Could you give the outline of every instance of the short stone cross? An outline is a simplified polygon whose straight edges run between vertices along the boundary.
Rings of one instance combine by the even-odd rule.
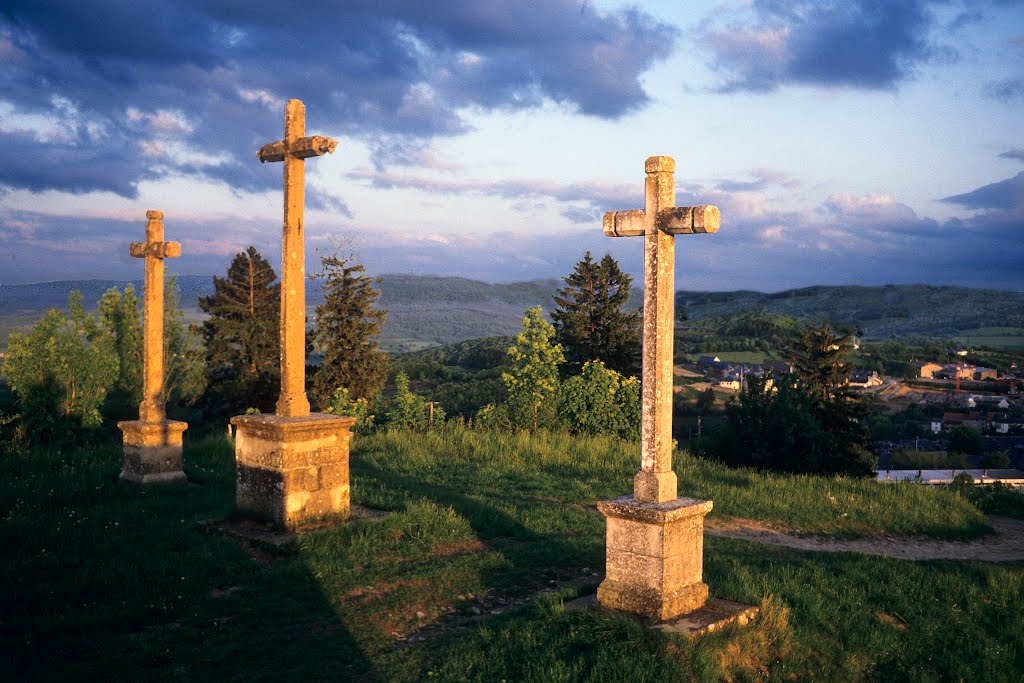
[[[184,421],[167,420],[163,396],[164,390],[164,259],[180,257],[182,248],[178,242],[164,242],[163,212],[155,210],[146,211],[146,242],[131,243],[129,252],[132,257],[145,259],[143,322],[143,394],[139,409],[139,420],[118,422],[123,435],[124,464],[120,476],[122,480],[144,485],[171,482],[186,482],[187,478],[182,468],[183,432],[189,427]]]
[[[654,156],[646,160],[645,210],[609,211],[603,217],[603,231],[608,237],[644,236],[645,244],[642,377],[641,468],[634,480],[634,498],[639,501],[659,503],[677,498],[677,479],[671,464],[672,432],[674,293],[674,236],[678,234],[715,233],[719,230],[720,214],[716,206],[675,207],[674,160],[666,156]]]
[[[284,161],[284,213],[282,259],[280,327],[280,364],[281,386],[275,414],[285,417],[299,417],[309,415],[310,405],[305,392],[305,287],[303,222],[304,206],[304,159],[332,153],[338,144],[334,139],[321,136],[305,137],[305,108],[301,100],[291,99],[286,103],[284,139],[264,145],[256,154],[262,163]]]
[[[145,259],[144,302],[144,340],[143,398],[139,410],[139,421],[149,423],[165,422],[166,417],[163,396],[164,384],[163,331],[164,309],[164,258],[178,258],[182,252],[179,242],[164,242],[163,212],[156,210],[146,211],[146,242],[138,242],[130,244],[130,256]]]

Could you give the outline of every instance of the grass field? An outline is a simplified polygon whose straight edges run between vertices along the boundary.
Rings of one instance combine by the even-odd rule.
[[[779,359],[783,356],[779,353],[766,353],[762,351],[725,351],[721,352],[710,352],[698,354],[717,357],[722,361],[734,363],[756,364],[760,364],[767,360]]]
[[[1024,351],[1024,328],[1010,327],[983,327],[972,331],[959,334],[954,338],[968,346],[983,346],[1011,351]]]
[[[562,600],[595,590],[604,564],[604,524],[592,502],[629,492],[639,449],[617,441],[553,435],[484,434],[457,429],[440,433],[393,432],[357,439],[352,458],[354,502],[390,511],[382,520],[360,519],[302,535],[280,550],[205,533],[196,522],[231,512],[234,478],[232,444],[221,437],[198,441],[185,450],[189,486],[140,490],[117,482],[120,446],[7,455],[0,459],[0,539],[6,558],[0,569],[0,646],[6,680],[451,680],[455,681],[870,680],[1018,680],[1024,669],[1024,565],[963,562],[909,562],[862,555],[812,553],[714,537],[705,538],[705,579],[716,596],[762,605],[761,616],[745,630],[730,629],[693,641],[653,632],[621,616],[562,611]],[[965,501],[946,491],[811,477],[765,476],[679,456],[680,494],[714,499],[714,514],[751,517],[799,531],[846,535],[920,532],[943,537],[971,537],[985,532],[983,517]]]

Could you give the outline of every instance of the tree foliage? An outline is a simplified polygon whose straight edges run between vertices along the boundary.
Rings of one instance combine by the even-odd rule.
[[[778,382],[772,390],[767,390],[765,378],[751,377],[747,388],[740,392],[737,400],[726,404],[726,425],[712,438],[712,453],[728,464],[738,466],[751,466],[761,469],[802,473],[827,474],[871,475],[875,459],[868,449],[866,429],[861,423],[852,421],[851,411],[841,404],[839,412],[834,412],[837,406],[832,400],[826,404],[802,386],[787,382]]]
[[[336,254],[328,257],[321,257],[321,270],[314,277],[323,278],[324,303],[316,307],[313,340],[323,357],[314,377],[312,391],[314,401],[319,405],[328,405],[338,387],[345,387],[352,398],[372,398],[387,381],[388,356],[378,348],[377,337],[386,318],[386,311],[374,308],[379,296],[379,281],[364,274],[364,266],[352,262],[351,257],[340,257]]]
[[[753,377],[735,401],[726,406],[727,423],[714,440],[713,451],[727,463],[782,471],[865,476],[872,472],[875,458],[869,449],[869,434],[866,423],[870,408],[844,388],[850,368],[845,358],[849,348],[849,337],[835,337],[827,323],[799,329],[786,355],[794,367],[794,375],[775,378],[774,386],[769,388],[764,378]]]
[[[136,413],[142,397],[143,347],[143,324],[139,300],[132,285],[127,285],[123,291],[113,286],[101,296],[98,302],[98,316],[111,335],[118,364],[115,382],[108,399],[109,409],[114,416],[127,418]]]
[[[111,336],[118,363],[118,372],[107,402],[108,415],[117,418],[131,417],[136,414],[142,397],[144,360],[142,311],[133,286],[129,285],[122,291],[113,286],[100,297],[98,304],[98,318]],[[191,405],[200,397],[206,387],[205,362],[201,340],[196,330],[188,325],[181,307],[176,275],[165,280],[164,297],[163,343],[164,371],[164,401],[169,405]]]
[[[820,401],[825,401],[831,396],[841,393],[852,368],[847,361],[847,355],[852,347],[852,342],[849,336],[837,337],[831,329],[829,324],[826,320],[819,326],[808,326],[799,328],[786,354],[786,359],[794,367],[794,372],[803,387]]]
[[[276,283],[277,276],[273,268],[251,245],[247,250],[236,255],[229,267],[225,278],[213,277],[214,293],[198,299],[199,308],[210,316],[202,325],[202,335],[206,351],[207,378],[220,396],[233,408],[256,407],[267,409],[274,405],[279,382],[279,361],[280,283]]]
[[[629,300],[633,277],[621,271],[617,260],[606,254],[600,262],[595,262],[588,250],[584,257],[564,280],[565,286],[553,297],[557,308],[551,314],[558,343],[563,347],[570,371],[577,371],[589,360],[601,360],[607,368],[626,375],[636,375],[639,370],[641,344],[641,316],[639,311],[626,312],[624,308]]]
[[[409,377],[400,371],[396,376],[395,381],[396,392],[390,401],[390,407],[387,413],[387,423],[392,426],[407,428],[426,428],[430,421],[430,407],[426,399],[410,390]],[[443,409],[439,406],[435,406],[433,410],[433,425],[443,423],[445,416]]]
[[[166,279],[164,297],[164,350],[164,384],[163,399],[169,406],[182,405],[191,405],[197,401],[207,386],[204,350],[198,329],[188,324],[180,303],[180,294],[176,275]]]
[[[591,435],[612,435],[627,439],[638,439],[641,415],[640,382],[636,377],[625,378],[614,370],[606,368],[600,360],[585,362],[581,374],[572,377],[562,383],[558,392],[558,410],[559,420],[570,432]]]
[[[504,404],[509,422],[515,427],[528,427],[533,429],[553,427],[556,421],[556,395],[558,388],[558,365],[564,361],[561,345],[551,343],[555,333],[553,326],[544,320],[542,308],[538,306],[527,310],[523,322],[523,331],[515,337],[514,344],[507,350],[512,366],[501,375],[508,391],[508,398]]]
[[[73,430],[75,426],[96,427],[102,423],[101,407],[110,388],[114,385],[119,366],[113,337],[96,317],[85,312],[80,291],[72,291],[68,298],[69,317],[51,308],[27,335],[11,332],[3,371],[13,391],[17,394],[24,422],[32,438],[47,441]]]

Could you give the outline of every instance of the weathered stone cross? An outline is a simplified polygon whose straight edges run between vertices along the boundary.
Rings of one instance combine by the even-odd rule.
[[[677,479],[671,464],[672,433],[671,429],[673,389],[672,385],[674,313],[674,234],[717,233],[721,214],[716,206],[675,207],[674,160],[666,156],[654,156],[646,160],[645,210],[607,212],[603,219],[603,232],[610,237],[643,235],[645,239],[644,309],[643,318],[641,468],[634,479],[634,497],[637,501],[660,503],[677,499]]]
[[[144,304],[144,346],[143,399],[140,405],[139,420],[146,423],[163,423],[166,418],[163,396],[163,372],[164,266],[163,259],[180,257],[181,247],[179,242],[164,242],[163,212],[156,210],[146,211],[146,242],[130,243],[130,256],[145,259]]]
[[[275,412],[278,416],[299,417],[308,415],[311,409],[305,390],[305,286],[303,216],[304,210],[304,159],[334,152],[338,142],[325,136],[305,136],[305,108],[301,100],[291,99],[286,103],[284,139],[264,145],[256,154],[262,163],[284,161],[284,213],[282,259],[280,329],[280,363],[281,389]]]

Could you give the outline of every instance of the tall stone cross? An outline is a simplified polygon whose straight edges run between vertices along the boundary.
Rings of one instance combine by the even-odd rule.
[[[280,364],[281,386],[275,414],[285,417],[300,417],[309,415],[310,405],[305,392],[305,289],[303,221],[304,207],[304,159],[332,153],[338,142],[325,136],[305,136],[305,106],[299,99],[289,99],[286,105],[284,139],[264,145],[256,154],[261,163],[284,161],[284,201],[280,325]]]
[[[637,501],[659,503],[677,499],[677,479],[671,464],[672,432],[674,297],[674,235],[681,234],[714,233],[719,230],[720,212],[716,206],[675,207],[674,164],[672,157],[655,156],[646,159],[645,209],[607,212],[603,219],[603,232],[612,237],[644,235],[645,245],[642,374],[641,467],[634,480],[634,497]]]
[[[140,405],[139,420],[145,423],[160,423],[166,420],[165,407],[163,398],[164,370],[163,350],[164,292],[164,258],[178,258],[181,253],[180,242],[164,242],[163,212],[156,210],[146,211],[146,242],[131,243],[130,256],[145,259],[144,302],[144,341],[143,399]]]

